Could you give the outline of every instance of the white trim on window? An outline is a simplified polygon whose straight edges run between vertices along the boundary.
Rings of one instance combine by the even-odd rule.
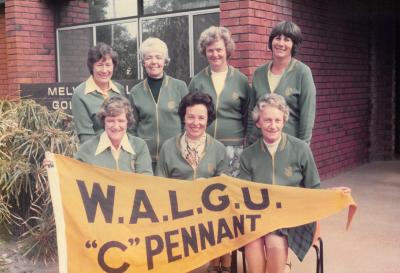
[[[196,43],[193,42],[193,16],[207,14],[216,13],[220,13],[220,8],[214,8],[212,9],[199,10],[193,11],[179,12],[170,14],[158,15],[148,15],[144,17],[139,18],[139,31],[140,35],[138,35],[140,38],[140,42],[138,46],[138,51],[139,51],[139,47],[142,42],[142,26],[144,21],[167,18],[173,17],[188,16],[188,21],[189,25],[188,28],[189,34],[188,32],[189,42],[189,76],[192,78],[194,75],[194,52],[196,49]],[[138,68],[140,79],[143,79],[143,72],[144,74],[143,68],[139,60]],[[139,52],[138,53],[138,61],[139,59]]]
[[[93,39],[93,43],[96,44],[96,27],[100,26],[109,25],[121,24],[134,22],[138,24],[137,43],[137,55],[138,79],[143,79],[143,68],[140,61],[139,52],[139,48],[142,42],[142,26],[143,22],[149,20],[166,18],[173,17],[188,16],[188,20],[189,26],[188,25],[189,49],[189,76],[192,77],[194,76],[194,52],[196,49],[196,42],[193,41],[193,16],[198,15],[216,13],[220,13],[220,8],[214,8],[210,9],[180,12],[158,15],[147,15],[143,17],[139,17],[126,19],[117,20],[109,20],[102,22],[82,24],[74,26],[70,26],[57,28],[56,32],[57,60],[57,79],[60,80],[61,79],[60,70],[60,49],[59,32],[69,30],[88,28],[92,28]]]

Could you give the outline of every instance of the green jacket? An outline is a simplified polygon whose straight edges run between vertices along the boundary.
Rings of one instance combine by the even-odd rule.
[[[247,134],[252,126],[252,122],[249,122],[248,113],[253,104],[252,97],[253,99],[252,91],[248,83],[247,77],[237,69],[229,65],[224,87],[218,98],[211,77],[211,71],[210,67],[206,67],[195,76],[191,81],[189,85],[190,92],[197,91],[199,90],[207,93],[212,96],[216,109],[216,119],[207,129],[207,133],[223,143],[225,145],[243,145]]]
[[[281,95],[284,97],[290,109],[290,114],[289,119],[283,130],[287,133],[310,143],[312,135],[312,130],[314,126],[316,106],[316,90],[311,71],[309,67],[303,63],[293,58],[284,73],[274,93]],[[267,73],[271,66],[272,62],[268,62],[255,70],[253,77],[252,87],[254,91],[256,102],[261,96],[272,93],[271,92],[268,81]],[[261,134],[257,128],[253,127],[253,131],[252,138],[250,142],[254,142]]]
[[[313,156],[309,147],[305,142],[287,134],[283,133],[277,150],[274,156],[272,157],[265,145],[264,141],[261,137],[254,143],[244,150],[240,158],[240,173],[239,178],[247,180],[270,184],[274,184],[286,186],[291,186],[309,188],[319,188],[320,184],[320,179],[316,165]]]
[[[216,140],[209,135],[207,135],[205,150],[203,155],[197,168],[193,169],[191,165],[186,160],[182,155],[181,150],[181,134],[167,140],[162,147],[159,160],[157,164],[156,171],[156,176],[186,180],[193,180],[199,178],[208,178],[218,176],[228,171],[228,160],[225,146],[220,142]]]
[[[182,80],[175,79],[165,74],[160,91],[157,104],[155,101],[152,94],[146,79],[134,86],[130,91],[129,97],[133,108],[134,115],[136,122],[134,129],[133,134],[145,140],[148,146],[153,162],[157,162],[161,147],[165,140],[174,136],[182,131],[182,125],[178,113],[178,109],[180,101],[188,92],[187,86]]]
[[[146,143],[142,139],[128,134],[128,140],[134,150],[135,155],[128,152],[123,149],[121,149],[118,163],[114,158],[110,148],[108,148],[99,154],[95,155],[100,139],[101,134],[98,134],[87,141],[80,146],[79,149],[75,155],[75,158],[84,162],[95,165],[112,169],[143,174],[153,175],[150,155]]]
[[[101,106],[104,101],[104,97],[100,93],[96,91],[85,94],[86,81],[77,86],[72,97],[71,103],[72,109],[72,113],[75,127],[79,140],[81,144],[95,135],[104,131],[104,130],[96,116],[97,112],[99,111]],[[119,93],[111,90],[108,93],[110,97],[120,95],[123,93]],[[121,85],[113,81],[114,85],[122,92],[123,88]]]
[[[280,143],[274,156],[272,157],[262,139],[262,137],[243,151],[240,160],[240,169],[239,178],[268,184],[309,188],[320,188],[320,177],[309,146],[303,141],[292,136],[283,133]],[[312,243],[315,230],[315,223],[311,223],[300,226],[289,228],[280,229],[281,233],[287,236],[288,241],[288,245],[300,260],[303,260]]]

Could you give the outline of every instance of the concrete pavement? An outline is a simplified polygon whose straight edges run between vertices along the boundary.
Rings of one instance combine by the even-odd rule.
[[[325,245],[325,273],[400,273],[400,161],[386,161],[367,164],[327,180],[322,183],[324,188],[342,185],[352,187],[352,196],[358,205],[358,209],[350,229],[346,231],[345,226],[347,210],[321,221],[321,232]],[[295,263],[292,272],[301,273],[313,272],[315,256],[313,252],[309,252],[303,264]]]
[[[347,210],[321,220],[321,233],[324,243],[324,273],[400,273],[400,161],[386,161],[366,164],[347,172],[322,182],[322,187],[327,188],[337,186],[347,186],[352,188],[352,196],[358,205],[358,209],[349,230],[345,230],[347,215]],[[311,249],[302,264],[291,254],[292,266],[291,273],[315,273],[315,251]],[[201,267],[196,273],[206,272],[206,267]]]

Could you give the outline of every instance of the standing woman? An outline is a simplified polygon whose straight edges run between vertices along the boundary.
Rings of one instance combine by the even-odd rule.
[[[214,99],[216,110],[216,120],[207,128],[207,132],[213,137],[221,142],[225,145],[229,160],[229,169],[228,174],[236,178],[239,173],[239,158],[245,144],[247,142],[246,137],[250,130],[251,126],[251,119],[248,118],[249,107],[251,107],[253,95],[248,83],[248,78],[237,69],[229,65],[228,61],[234,51],[235,45],[228,28],[212,26],[202,32],[198,41],[198,51],[207,59],[209,66],[200,71],[192,80],[189,85],[190,92],[200,90],[209,94]],[[223,268],[222,273],[230,272],[231,259],[229,254],[210,262],[209,272],[215,273],[219,267]]]
[[[155,169],[161,147],[165,140],[174,136],[182,131],[182,126],[178,114],[178,106],[181,100],[188,92],[186,84],[182,81],[171,77],[165,74],[164,68],[170,61],[167,45],[160,39],[150,37],[141,44],[139,52],[142,64],[145,69],[147,77],[141,82],[134,86],[130,91],[130,100],[132,105],[136,123],[134,130],[134,134],[146,141],[152,158],[153,170]]]
[[[98,43],[88,51],[87,66],[91,75],[86,81],[77,86],[72,97],[72,112],[75,126],[78,137],[81,144],[98,133],[103,131],[100,122],[97,118],[96,115],[105,99],[113,96],[120,95],[123,89],[121,85],[111,80],[114,70],[118,63],[118,55],[110,46],[104,43]]]
[[[118,170],[144,174],[153,175],[150,156],[146,143],[140,138],[127,134],[127,129],[133,125],[134,121],[131,106],[128,99],[122,96],[114,96],[105,100],[97,115],[101,125],[104,129],[104,132],[93,137],[81,145],[74,158],[87,163],[99,166]]]
[[[273,28],[269,38],[268,44],[269,48],[272,52],[272,61],[266,63],[255,70],[253,77],[252,87],[255,93],[256,101],[265,94],[275,93],[284,97],[290,109],[290,113],[289,118],[283,130],[288,134],[296,137],[310,143],[312,135],[312,130],[314,126],[316,105],[316,90],[310,68],[305,64],[294,58],[302,42],[302,36],[300,28],[292,22],[282,21]],[[255,141],[260,135],[259,131],[254,130],[251,142]]]

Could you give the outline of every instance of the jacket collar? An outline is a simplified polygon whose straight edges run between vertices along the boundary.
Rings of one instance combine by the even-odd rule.
[[[105,131],[100,136],[99,142],[96,149],[95,156],[105,151],[107,148],[114,149],[110,140]],[[129,141],[127,134],[125,133],[121,141],[120,149],[122,149],[127,152],[133,155],[135,155],[135,152],[132,146]]]
[[[92,75],[86,80],[85,84],[85,88],[84,93],[85,95],[90,93],[93,92],[98,91],[96,92],[103,93],[99,90],[101,90],[97,84],[95,82]],[[119,90],[113,82],[114,81],[110,81],[110,90],[111,90],[117,93],[121,94],[120,90]]]
[[[284,150],[287,144],[287,134],[282,132],[281,140],[280,141],[278,145],[277,152],[280,152]],[[267,153],[268,151],[268,150],[262,138],[263,137],[260,137],[259,142],[260,142],[259,144],[262,151]]]
[[[228,66],[228,70],[227,77],[232,77],[234,74],[235,68],[233,66],[229,65]],[[211,72],[212,74],[211,68],[212,67],[208,66],[207,67],[203,69],[204,73],[208,76],[211,77]]]

